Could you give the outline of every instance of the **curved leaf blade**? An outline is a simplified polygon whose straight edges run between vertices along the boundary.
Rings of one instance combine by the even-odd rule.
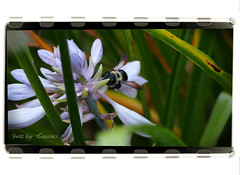
[[[128,146],[130,145],[131,135],[133,132],[138,133],[146,134],[152,137],[150,138],[155,142],[155,146],[177,146],[181,147],[186,146],[182,141],[181,139],[176,136],[173,132],[166,128],[161,126],[145,125],[141,125],[139,126],[124,126],[117,128],[114,129],[114,131],[106,131],[99,133],[96,140],[97,140],[97,144],[95,145],[102,146]]]
[[[26,42],[24,35],[24,33],[19,31],[12,31],[7,33],[7,40],[15,55],[20,65],[24,71],[27,77],[30,82],[33,89],[36,94],[36,95],[44,109],[47,115],[47,116],[58,135],[58,137],[62,135],[66,127],[64,123],[62,121],[60,117],[52,103],[38,76],[35,68],[33,65],[33,59],[29,49]]]
[[[200,68],[206,72],[212,77],[220,84],[229,92],[231,92],[232,88],[232,76],[228,73],[224,71],[215,63],[213,59],[201,51],[184,41],[180,39],[171,33],[166,30],[162,29],[146,29],[145,31],[150,34],[156,37],[172,47],[184,55],[189,59],[199,66]]]
[[[186,146],[184,142],[173,133],[173,132],[166,128],[161,126],[145,125],[141,126],[132,127],[133,131],[135,131],[139,132],[144,133],[151,136],[151,137],[156,144],[156,146],[175,146],[179,146],[181,147]]]
[[[217,99],[212,112],[208,123],[202,137],[200,142],[200,146],[215,146],[216,142],[217,144],[218,139],[224,128],[224,127],[228,120],[231,115],[232,109],[232,96],[225,92],[221,92]]]
[[[60,51],[62,64],[63,75],[64,79],[64,83],[66,91],[67,98],[68,110],[70,118],[72,128],[74,139],[75,144],[80,145],[85,145],[85,141],[83,137],[83,133],[81,125],[81,121],[79,113],[79,111],[77,103],[77,99],[75,91],[74,82],[72,74],[72,68],[67,44],[66,35],[65,31],[58,31],[57,34],[59,42]]]

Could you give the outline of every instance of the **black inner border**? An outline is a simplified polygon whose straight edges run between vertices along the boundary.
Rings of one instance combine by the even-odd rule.
[[[212,23],[204,22],[152,22],[78,22],[85,25],[81,27],[76,27],[71,24],[74,23],[79,23],[77,22],[52,22],[54,26],[50,27],[41,27],[41,26],[40,22],[23,22],[20,28],[12,28],[10,23],[14,24],[19,23],[21,22],[11,22],[6,25],[6,30],[72,30],[77,29],[75,30],[94,29],[186,29],[186,28],[190,29],[194,29],[198,28],[203,29],[232,29],[233,27],[232,23],[226,22],[210,22]],[[107,25],[109,24],[113,24],[115,23],[117,24],[111,27]],[[141,23],[145,26],[139,26],[136,24],[141,24]],[[47,22],[42,22],[45,23],[49,23]],[[147,24],[146,26],[143,24]]]
[[[21,26],[17,28],[12,28],[10,24],[18,23],[20,22],[11,22],[6,25],[5,38],[5,112],[4,110],[5,118],[5,123],[4,127],[5,135],[4,141],[5,143],[5,147],[8,152],[12,148],[20,148],[22,151],[22,153],[38,153],[44,148],[48,148],[53,149],[54,153],[69,154],[74,149],[83,149],[85,153],[89,154],[100,153],[107,149],[112,149],[116,151],[116,153],[122,154],[126,153],[131,154],[136,150],[144,150],[148,153],[164,153],[168,150],[177,150],[181,153],[185,153],[192,154],[202,150],[206,150],[210,153],[229,153],[233,152],[233,147],[153,147],[131,146],[43,146],[16,144],[8,144],[7,139],[8,135],[7,134],[8,130],[7,125],[7,75],[7,31],[22,30],[74,30],[97,29],[198,29],[233,29],[233,25],[228,22],[217,22],[205,23],[205,25],[200,25],[204,23],[190,22],[183,22],[175,23],[176,25],[171,25],[170,26],[171,22],[149,22],[144,26],[137,26],[136,23],[147,23],[145,22],[117,22],[115,26],[109,27],[105,24],[115,23],[115,22],[79,22],[85,25],[81,27],[74,27],[71,22],[54,22],[52,27],[41,27],[40,22],[22,22]]]

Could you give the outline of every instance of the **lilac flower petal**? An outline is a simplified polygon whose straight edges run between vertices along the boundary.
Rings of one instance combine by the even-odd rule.
[[[12,71],[11,70],[11,75],[18,81],[23,83],[29,86],[31,86],[29,81],[23,69],[16,69]]]
[[[155,124],[151,122],[139,114],[119,104],[115,102],[107,96],[104,94],[100,94],[103,98],[107,100],[113,107],[117,113],[120,120],[126,125],[134,126],[139,125],[144,125],[148,124],[151,125],[155,125]],[[139,132],[135,132],[135,133],[144,137],[150,137],[149,135]]]
[[[22,108],[8,111],[8,129],[12,130],[24,128],[29,126],[33,124],[38,121],[45,116],[45,112],[42,106],[38,106],[40,107],[30,108]]]
[[[82,106],[80,102],[76,103],[78,104],[78,109],[81,122],[81,125],[83,125],[83,113]]]
[[[41,82],[44,87],[48,93],[52,91],[56,91],[59,89],[54,85],[50,82],[50,81],[39,76]]]
[[[52,67],[53,70],[58,74],[62,76],[63,76],[63,73],[61,68],[56,67]]]
[[[108,86],[106,85],[104,86],[98,90],[98,93],[103,94],[105,94],[108,89]]]
[[[79,51],[80,50],[73,40],[67,40],[68,50],[70,55],[73,54],[77,54]]]
[[[73,54],[77,54],[79,57],[82,65],[84,65],[85,61],[84,58],[85,54],[81,51],[83,50],[80,50],[73,40],[67,40],[68,48],[70,56]]]
[[[120,120],[126,125],[140,125],[145,124],[156,125],[154,124],[139,114],[121,105],[117,103],[111,99],[106,95],[104,94],[100,94],[103,98],[107,100],[113,107],[117,113]]]
[[[83,90],[83,86],[79,83],[74,83],[76,93],[78,93],[82,91]],[[81,95],[81,94],[80,93],[80,95]]]
[[[101,80],[100,79],[102,75],[102,73],[103,67],[102,69],[102,64],[101,64],[98,69],[98,70],[95,74],[93,78],[90,80],[89,81],[89,82]]]
[[[82,107],[83,113],[88,113],[89,111],[89,107],[87,105],[83,105],[82,103]]]
[[[60,50],[58,45],[57,47],[52,48],[54,49],[54,58],[60,58],[58,59],[62,58],[60,56]]]
[[[81,96],[83,88],[82,86],[80,87],[79,88],[77,83],[73,84],[75,85],[75,89],[76,95],[77,97]]]
[[[84,114],[82,118],[82,123],[84,123],[89,121],[95,118],[95,115],[91,113],[86,113],[88,114]],[[61,113],[60,116],[62,120],[69,120],[70,121],[69,113],[65,111]]]
[[[41,106],[41,104],[39,100],[40,99],[36,99],[32,100],[28,102],[18,105],[17,106],[16,104],[17,108],[21,109],[19,108],[31,108]]]
[[[83,121],[83,123],[87,122],[95,118],[95,115],[91,113],[87,113],[89,114],[84,114],[82,119]]]
[[[86,72],[88,68],[87,60],[86,57],[85,53],[83,53],[83,56],[82,60],[83,58],[82,68],[82,72]]]
[[[63,77],[55,72],[53,72],[45,68],[40,68],[41,73],[49,80],[50,80],[54,82],[62,82],[63,81]]]
[[[77,50],[78,46],[77,48],[73,40],[67,40],[68,50],[70,55],[74,53],[77,53]]]
[[[61,139],[63,142],[72,143],[74,141],[74,137],[73,136],[71,124],[70,124],[64,133],[61,137]]]
[[[93,60],[94,68],[101,59],[103,54],[103,49],[102,44],[100,39],[96,39],[92,45],[91,52],[91,56]]]
[[[138,83],[140,85],[142,85],[148,82],[147,80],[140,76],[134,76],[130,77],[129,81],[134,81]]]
[[[73,80],[76,81],[80,79],[80,74],[76,74],[74,71],[72,75],[73,75]]]
[[[50,63],[52,59],[53,61],[53,58],[54,54],[49,51],[43,49],[39,49],[41,50],[38,50],[38,54],[41,59],[46,63],[50,65],[52,65]]]
[[[137,94],[137,90],[131,87],[124,84],[122,84],[120,89],[113,89],[117,92],[118,92],[122,93],[127,96],[132,98],[136,98]]]
[[[56,64],[56,58],[52,58],[54,59],[49,59],[48,61],[49,65],[53,66],[51,67],[55,67],[59,68]]]
[[[78,100],[78,108],[79,114],[81,121],[82,126],[83,124],[83,112],[82,105]],[[65,111],[66,112],[62,112],[60,116],[62,120],[70,120],[70,118],[69,113]]]
[[[47,79],[55,81],[55,79],[51,76],[48,74],[53,74],[53,72],[48,69],[44,68],[40,68],[41,73],[45,76],[44,77],[48,78]]]
[[[84,76],[87,81],[92,77],[94,72],[94,67],[95,69],[94,64],[92,58],[93,57],[90,57],[89,62],[89,66],[86,72],[84,72]]]
[[[9,84],[8,87],[8,99],[11,100],[16,101],[26,99],[32,97],[36,95],[33,89],[31,88],[33,87],[30,87],[24,84],[20,84],[16,83],[17,84]]]
[[[127,73],[128,77],[128,79],[131,79],[132,76],[135,76],[139,74],[140,72],[140,66],[141,68],[140,63],[139,61],[131,61],[133,62],[129,62],[121,68],[123,70]]]
[[[152,123],[148,120],[139,114],[121,105],[117,104],[117,106],[115,103],[114,108],[115,110],[118,114],[118,116],[122,122],[126,125],[139,125],[146,124],[155,125]]]
[[[60,100],[66,99],[66,94],[63,94],[62,96],[57,99]]]
[[[16,105],[18,109],[19,108],[32,108],[36,107],[41,106],[41,104],[39,100],[40,99],[35,99],[30,101],[29,101],[25,103],[18,105]],[[51,100],[52,100],[59,96],[58,94],[54,94],[49,96]]]
[[[55,58],[54,61],[56,63],[53,63],[53,66],[55,66],[61,69],[62,69],[62,64],[60,59],[59,58]]]
[[[72,67],[74,72],[81,75],[82,74],[82,70],[81,59],[79,56],[80,55],[75,54],[71,54],[70,56],[71,62]]]
[[[69,113],[65,111],[61,113],[60,116],[62,120],[70,120]]]
[[[102,120],[111,120],[118,115],[117,114],[116,112],[114,113],[109,113],[101,114],[100,117]]]
[[[22,69],[17,69],[11,72],[11,73],[15,79],[29,86],[31,86],[31,85],[26,75]],[[50,81],[39,76],[40,80],[41,81],[43,85],[46,90],[57,90],[55,86],[53,84],[52,85]]]

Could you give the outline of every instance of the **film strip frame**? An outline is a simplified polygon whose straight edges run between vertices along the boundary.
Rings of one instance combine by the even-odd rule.
[[[192,19],[183,20],[179,18],[167,18],[163,21],[157,21],[142,17],[136,18],[131,22],[122,21],[118,22],[116,17],[109,17],[103,18],[102,22],[92,21],[88,21],[83,17],[72,17],[73,21],[69,22],[53,22],[54,17],[42,17],[40,22],[23,22],[21,17],[12,17],[13,21],[9,22],[6,26],[6,31],[17,30],[73,30],[80,29],[78,30],[91,29],[160,29],[197,29],[233,29],[234,21],[233,19],[221,20],[216,20],[209,18],[196,18],[194,23]],[[7,144],[7,116],[7,106],[5,105],[5,137],[6,150],[11,154],[34,153],[51,154],[55,153],[60,154],[64,153],[71,154],[141,154],[165,154],[171,158],[174,154],[177,158],[179,154],[197,154],[200,156],[209,157],[210,154],[225,154],[232,155],[234,152],[232,147],[151,147],[119,146],[69,146],[39,146],[29,145],[11,144]],[[7,94],[6,91],[6,82],[5,84],[5,104],[7,104],[6,101]],[[5,60],[7,61],[7,46],[5,43],[5,50],[6,56]],[[7,76],[5,76],[5,83],[7,79]],[[6,64],[5,71],[8,69]]]

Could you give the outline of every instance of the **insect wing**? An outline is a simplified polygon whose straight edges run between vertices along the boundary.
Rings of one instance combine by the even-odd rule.
[[[123,67],[123,66],[127,64],[128,58],[126,54],[124,54],[121,58],[121,59],[118,65],[113,68],[114,70],[118,70]]]
[[[121,81],[121,83],[129,86],[136,89],[141,90],[142,89],[140,85],[134,81]]]

